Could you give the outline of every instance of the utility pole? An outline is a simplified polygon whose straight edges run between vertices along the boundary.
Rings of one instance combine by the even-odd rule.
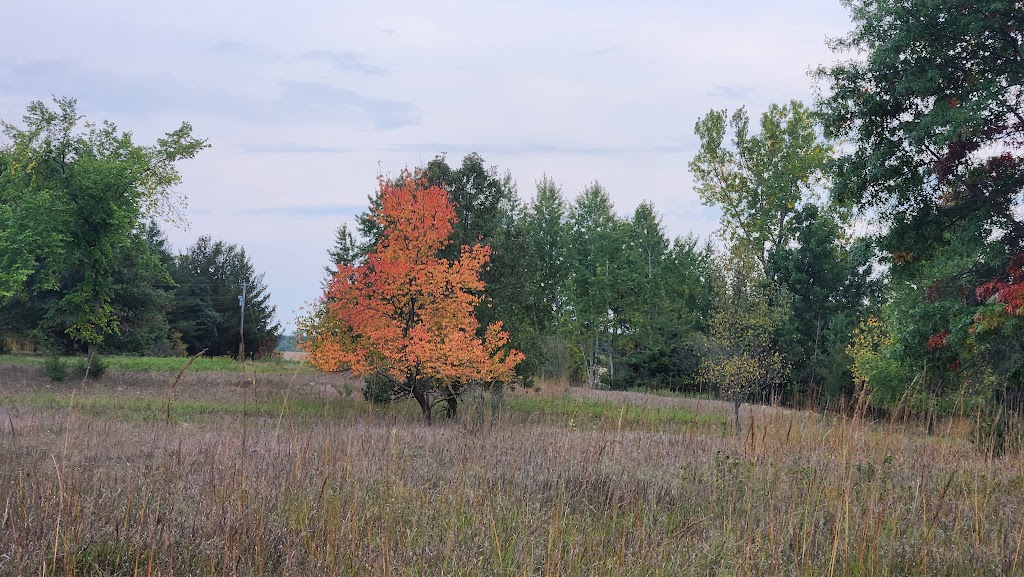
[[[244,342],[244,318],[247,283],[242,280],[241,287],[241,293],[239,297],[240,313],[240,336],[239,353],[238,357],[240,362],[244,362],[245,349]]]

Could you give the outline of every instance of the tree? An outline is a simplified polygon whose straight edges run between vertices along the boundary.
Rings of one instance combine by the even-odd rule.
[[[53,109],[38,101],[30,104],[24,119],[24,129],[3,121],[3,134],[10,142],[0,153],[0,231],[0,260],[5,265],[0,275],[0,300],[21,291],[49,291],[58,296],[45,313],[50,325],[62,324],[62,330],[74,340],[93,348],[120,330],[120,320],[113,303],[117,293],[116,272],[145,216],[162,215],[172,220],[178,217],[185,198],[174,195],[174,188],[181,180],[175,163],[190,158],[208,146],[205,141],[194,138],[187,122],[149,147],[133,144],[130,133],[122,132],[110,121],[98,125],[81,120],[75,99],[58,98]]]
[[[380,180],[379,208],[372,208],[372,215],[381,232],[375,247],[360,264],[341,266],[325,292],[322,307],[316,307],[316,315],[301,322],[300,329],[306,336],[303,344],[313,364],[326,372],[348,368],[356,375],[388,378],[400,395],[414,397],[428,423],[436,403],[445,402],[452,417],[456,412],[459,395],[469,383],[510,382],[523,355],[514,349],[507,349],[508,335],[498,320],[488,326],[481,337],[474,312],[485,286],[479,273],[489,260],[490,248],[478,244],[461,248],[458,260],[449,260],[438,255],[448,244],[456,219],[452,204],[443,188],[429,185],[423,171],[405,172],[394,182]]]
[[[852,391],[852,378],[847,374],[846,382],[842,383],[835,360],[849,366],[846,350],[853,328],[878,306],[877,280],[873,278],[870,244],[861,239],[846,241],[841,219],[835,210],[824,209],[813,203],[808,203],[794,213],[792,221],[797,231],[794,240],[787,246],[774,250],[769,261],[769,276],[791,296],[792,313],[779,332],[779,347],[792,366],[794,393],[818,397],[822,389],[825,372],[830,371],[829,394]]]
[[[788,304],[763,286],[751,285],[732,291],[740,297],[726,299],[720,302],[710,321],[711,352],[701,363],[700,380],[707,386],[718,390],[721,397],[733,402],[735,431],[739,435],[740,429],[739,411],[742,403],[751,401],[759,395],[778,392],[778,387],[785,382],[790,367],[775,346],[775,334],[785,322],[789,312]]]
[[[170,315],[172,327],[179,332],[191,355],[205,349],[210,356],[238,356],[241,326],[244,336],[244,348],[248,356],[255,357],[273,352],[281,333],[280,324],[275,321],[276,307],[269,304],[270,294],[262,273],[257,274],[243,248],[221,241],[214,241],[208,236],[202,236],[176,259],[173,277],[178,286],[175,307]],[[240,297],[245,284],[245,318],[243,323],[241,316]]]
[[[796,231],[790,217],[823,181],[826,163],[831,154],[831,147],[819,140],[811,111],[797,100],[785,105],[772,104],[761,117],[759,134],[751,135],[747,112],[742,107],[729,118],[725,110],[710,112],[696,123],[695,130],[701,142],[700,150],[688,166],[696,179],[696,190],[704,204],[719,207],[722,212],[720,233],[737,258],[753,258],[764,271],[772,248],[784,247],[793,237]],[[730,144],[724,143],[729,130],[733,134]]]
[[[650,255],[650,260],[641,259],[651,265],[630,283],[638,298],[631,300],[627,354],[622,360],[620,373],[623,386],[696,391],[700,365],[706,349],[705,343],[711,314],[719,297],[717,289],[724,284],[710,243],[699,246],[696,237],[678,238],[669,247],[662,243],[663,235],[659,227],[637,226],[642,223],[652,224],[650,211],[639,208],[633,219],[634,235],[646,229],[650,235],[633,236],[638,240],[654,240],[654,245],[664,250],[663,254],[640,252],[639,256]],[[637,249],[635,241],[631,245],[632,251]],[[640,246],[652,246],[647,242],[641,242]]]
[[[356,240],[355,236],[349,229],[348,224],[343,224],[336,229],[335,238],[335,244],[328,252],[331,264],[324,267],[325,278],[323,282],[324,289],[328,285],[333,276],[338,272],[338,265],[350,265],[356,262],[363,254],[363,249]]]
[[[536,195],[527,206],[520,220],[525,246],[518,259],[522,267],[522,288],[521,299],[523,314],[529,324],[530,332],[540,340],[539,344],[527,351],[531,353],[525,362],[530,362],[542,376],[550,375],[565,376],[565,347],[559,334],[560,322],[565,306],[569,264],[567,260],[566,204],[560,188],[546,175],[537,185]]]
[[[974,337],[974,317],[985,310],[977,289],[1004,275],[1011,260],[1024,251],[1024,226],[1021,191],[1024,186],[1024,100],[1021,96],[1024,61],[1021,56],[1024,5],[1014,1],[914,0],[897,3],[848,0],[855,28],[832,44],[836,52],[853,52],[857,57],[819,70],[816,77],[827,86],[818,103],[827,136],[849,139],[853,147],[836,162],[836,189],[840,198],[876,215],[880,231],[879,245],[890,262],[892,300],[900,302],[883,321],[892,336],[892,348],[915,365],[931,391],[941,392],[945,385],[962,376],[966,363],[981,363],[969,373],[982,376],[1002,363],[1005,349],[984,346]],[[1013,332],[992,341],[1014,339]]]
[[[478,153],[469,153],[458,166],[451,166],[443,153],[430,161],[422,172],[429,185],[440,187],[448,193],[456,218],[449,241],[438,255],[451,261],[459,258],[461,246],[487,245],[491,251],[489,265],[479,273],[488,290],[478,304],[475,313],[482,328],[500,320],[510,335],[510,342],[513,347],[526,353],[524,361],[516,370],[521,376],[529,376],[535,373],[542,358],[540,335],[534,331],[527,315],[529,289],[524,257],[528,249],[521,220],[522,210],[514,182],[509,172],[500,173],[496,166],[487,166],[485,161]],[[359,216],[359,230],[364,239],[364,253],[375,246],[382,233],[382,228],[373,215],[381,208],[380,192],[370,197],[369,211]]]
[[[155,221],[151,221],[126,240],[113,275],[115,290],[111,305],[118,320],[118,330],[104,338],[104,349],[111,352],[157,356],[182,353],[179,337],[171,332],[167,316],[173,305],[174,292],[170,269],[173,258],[169,251],[167,240]]]
[[[609,375],[614,381],[614,352],[612,348],[618,307],[614,294],[619,288],[618,277],[630,226],[618,218],[606,190],[595,182],[576,198],[570,209],[568,218],[567,251],[570,265],[564,326],[584,368],[588,387],[599,387],[602,370],[609,370]],[[601,366],[607,353],[606,367]]]

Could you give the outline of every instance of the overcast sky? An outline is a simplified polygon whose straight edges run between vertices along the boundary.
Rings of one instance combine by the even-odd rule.
[[[180,166],[190,228],[166,231],[178,251],[203,234],[244,246],[258,271],[264,271],[280,320],[289,325],[300,305],[316,298],[335,228],[363,210],[379,173],[394,174],[446,152],[453,166],[473,150],[517,180],[520,197],[530,199],[541,176],[552,176],[570,200],[595,179],[606,187],[620,213],[627,216],[643,199],[653,201],[670,236],[709,235],[717,227],[717,212],[699,204],[687,166],[695,151],[694,122],[709,110],[745,106],[755,116],[772,103],[813,97],[808,70],[834,59],[824,41],[847,32],[850,20],[838,0],[778,0],[703,2],[684,0],[575,0],[382,2],[183,0],[168,2],[53,0],[45,4],[5,0],[0,51],[0,119],[19,122],[27,103],[54,95],[78,98],[80,111],[92,120],[112,120],[145,145],[187,120],[213,147]]]

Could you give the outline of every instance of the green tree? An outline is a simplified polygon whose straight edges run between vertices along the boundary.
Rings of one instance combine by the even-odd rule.
[[[174,298],[174,288],[169,269],[173,260],[166,237],[155,222],[151,221],[128,239],[113,275],[115,290],[111,305],[118,320],[118,331],[107,336],[104,342],[104,349],[110,352],[157,356],[182,353],[179,337],[171,333],[168,317]]]
[[[184,200],[173,191],[181,179],[176,166],[178,161],[193,157],[208,144],[193,137],[187,122],[149,147],[134,144],[130,133],[122,132],[112,123],[84,123],[74,99],[58,98],[53,109],[38,101],[30,104],[23,119],[24,129],[3,121],[3,133],[9,142],[0,155],[0,226],[0,259],[6,266],[0,277],[0,298],[9,298],[18,291],[55,291],[60,297],[46,310],[46,322],[60,326],[74,340],[93,348],[121,329],[118,314],[113,304],[117,291],[116,273],[141,223],[150,215],[178,219]]]
[[[348,226],[348,224],[343,224],[336,229],[334,246],[327,252],[331,263],[324,267],[325,278],[322,284],[325,289],[328,284],[338,270],[338,265],[349,265],[353,264],[364,255],[363,248],[357,241],[355,236]]]
[[[633,344],[630,353],[623,361],[623,378],[629,387],[669,388],[673,390],[694,392],[698,390],[699,367],[705,354],[708,325],[723,282],[711,245],[707,243],[699,246],[696,237],[676,238],[665,254],[660,271],[654,281],[657,289],[636,311],[640,316],[632,335]]]
[[[779,333],[779,347],[792,366],[793,392],[800,396],[818,397],[822,391],[825,371],[829,371],[830,379],[826,396],[852,390],[852,377],[847,376],[847,383],[841,383],[838,363],[849,365],[849,358],[845,353],[853,328],[869,314],[878,313],[877,280],[873,278],[870,245],[861,240],[845,241],[842,224],[834,211],[826,210],[813,203],[809,203],[797,210],[792,220],[797,232],[793,242],[774,251],[770,260],[770,277],[791,296],[791,314]]]
[[[276,307],[269,304],[270,294],[262,273],[257,274],[243,248],[221,241],[213,241],[209,236],[202,236],[176,259],[174,278],[179,287],[177,305],[172,314],[172,327],[181,334],[190,355],[205,349],[210,356],[237,356],[239,347],[241,318],[240,295],[245,284],[245,316],[243,328],[246,355],[251,357],[272,353],[281,335],[281,325],[275,321]]]
[[[769,254],[773,248],[785,246],[794,237],[796,229],[791,217],[797,209],[824,181],[824,169],[832,152],[831,147],[819,139],[811,110],[797,100],[781,106],[774,104],[760,117],[760,134],[751,134],[747,112],[742,107],[729,117],[726,110],[710,112],[696,123],[695,131],[701,142],[700,150],[688,165],[696,180],[696,190],[704,204],[720,208],[722,212],[720,233],[735,258],[752,258],[757,262],[761,271],[765,270]],[[725,140],[731,131],[731,142]]]
[[[472,153],[465,156],[457,168],[449,165],[445,156],[441,154],[426,164],[425,175],[430,186],[439,186],[447,192],[455,210],[456,220],[449,243],[439,253],[440,257],[453,261],[459,259],[461,247],[481,244],[491,247],[491,261],[481,273],[487,292],[475,311],[482,328],[500,319],[511,336],[511,346],[524,352],[529,360],[537,349],[530,325],[526,317],[525,278],[522,255],[526,250],[520,218],[522,212],[516,186],[509,172],[502,173],[494,166],[488,166],[480,154]],[[536,370],[536,363],[530,361],[525,365],[518,368],[519,374],[530,374]]]
[[[743,402],[749,402],[769,394],[777,394],[788,376],[789,366],[775,345],[776,335],[789,316],[788,303],[774,290],[759,282],[730,291],[740,297],[720,300],[710,321],[709,355],[701,362],[700,381],[708,388],[719,392],[721,397],[733,403],[735,431],[740,432],[740,408]]]
[[[559,321],[564,311],[566,295],[566,284],[569,272],[566,251],[566,204],[560,188],[546,175],[537,185],[536,194],[525,209],[520,221],[525,246],[519,258],[523,268],[522,299],[523,312],[530,325],[530,331],[540,342],[534,346],[525,348],[527,356],[522,365],[538,367],[533,371],[542,376],[552,375],[564,378],[567,366],[564,342],[559,334],[560,326]]]
[[[1019,1],[987,0],[981,2],[912,0],[899,3],[847,1],[855,27],[848,35],[833,42],[834,51],[853,54],[853,58],[820,69],[816,76],[826,87],[818,103],[827,136],[847,139],[853,146],[836,161],[836,190],[840,199],[877,216],[880,246],[890,265],[890,302],[882,317],[891,338],[892,351],[910,364],[927,390],[939,395],[966,374],[975,375],[975,381],[1005,361],[1003,348],[989,348],[988,343],[1011,340],[1020,335],[1007,333],[985,343],[975,339],[974,318],[985,306],[977,298],[977,288],[1003,275],[1011,258],[1024,251],[1024,228],[1021,191],[1024,185],[1024,100],[1020,99],[1024,65],[1021,53],[1024,8]]]
[[[569,341],[577,352],[585,373],[587,384],[592,387],[600,386],[602,372],[608,371],[610,379],[614,381],[614,337],[618,329],[616,316],[620,305],[615,298],[619,273],[624,266],[623,261],[629,226],[614,213],[612,202],[604,188],[595,182],[576,198],[569,210],[568,220],[567,253],[570,266],[564,324]]]

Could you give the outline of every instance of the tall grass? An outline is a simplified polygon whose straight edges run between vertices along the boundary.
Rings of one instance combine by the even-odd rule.
[[[1024,474],[1019,457],[990,458],[970,445],[960,424],[951,422],[942,435],[928,436],[914,427],[766,408],[752,410],[741,437],[730,434],[724,408],[704,401],[700,409],[553,396],[548,398],[512,397],[497,422],[476,418],[470,402],[464,419],[424,427],[407,404],[378,412],[352,394],[319,401],[296,380],[249,386],[215,382],[204,389],[200,382],[179,384],[170,421],[160,418],[164,400],[159,394],[121,401],[109,391],[20,389],[0,401],[0,575],[998,575],[1023,574]]]

